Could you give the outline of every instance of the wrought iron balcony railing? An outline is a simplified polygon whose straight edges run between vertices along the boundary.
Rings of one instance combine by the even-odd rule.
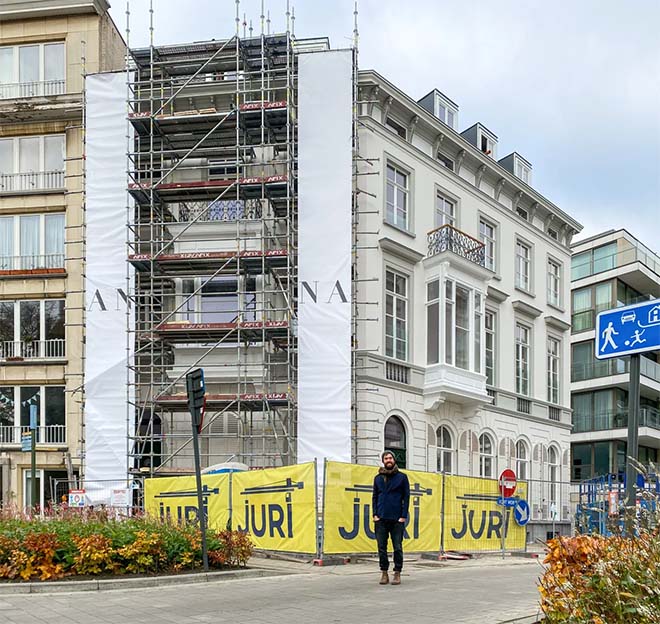
[[[19,256],[0,256],[0,270],[12,270],[23,271],[39,269],[63,269],[65,265],[64,260],[64,253],[58,254],[25,255]]]
[[[210,202],[197,201],[183,202],[177,202],[168,204],[171,213],[176,221],[184,223],[195,222],[208,222],[258,219],[262,217],[262,205],[260,199],[252,199],[248,200],[218,200]]]
[[[66,425],[47,425],[38,427],[36,441],[39,444],[66,444]],[[17,444],[21,443],[22,434],[31,432],[28,426],[0,425],[0,445]]]
[[[0,173],[0,193],[23,192],[42,190],[59,190],[65,188],[64,173],[63,169],[56,171],[49,171],[18,173]]]
[[[66,89],[65,84],[65,80],[51,80],[47,81],[24,82],[18,83],[0,83],[0,99],[8,99],[43,96],[54,96],[64,94]]]
[[[65,339],[50,339],[48,340],[28,342],[20,341],[6,341],[0,342],[0,360],[15,359],[60,359],[65,357]]]
[[[480,266],[485,266],[485,245],[480,241],[457,229],[450,225],[444,225],[430,232],[427,234],[428,244],[428,258],[444,252],[449,251]]]

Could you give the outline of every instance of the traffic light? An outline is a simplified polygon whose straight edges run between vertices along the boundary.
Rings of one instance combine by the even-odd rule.
[[[193,427],[194,426],[201,430],[203,419],[203,413],[205,392],[204,374],[202,368],[197,368],[186,375],[186,379],[188,403],[189,410],[191,414]]]

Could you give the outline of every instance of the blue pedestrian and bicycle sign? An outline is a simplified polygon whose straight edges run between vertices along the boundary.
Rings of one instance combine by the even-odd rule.
[[[596,321],[596,351],[595,355],[597,359],[605,359],[630,355],[653,350],[660,350],[660,299],[604,311],[598,314]]]

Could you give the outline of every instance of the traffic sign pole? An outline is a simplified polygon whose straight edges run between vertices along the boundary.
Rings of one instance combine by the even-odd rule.
[[[634,521],[636,514],[636,493],[637,471],[633,464],[638,458],[638,445],[640,401],[640,354],[632,354],[630,358],[629,403],[626,462],[626,531],[629,537],[634,533]]]
[[[509,469],[504,469],[500,475],[499,480],[499,488],[502,499],[513,497],[517,484],[517,477],[513,471]],[[505,543],[508,514],[508,507],[504,505],[502,513],[501,540],[502,554],[502,558],[505,559]]]
[[[199,443],[199,435],[202,423],[205,389],[203,369],[195,369],[186,375],[188,402],[191,415],[196,484],[198,505],[198,516],[200,527],[203,564],[204,571],[209,571],[206,531],[207,519],[203,504],[203,500]]]
[[[31,501],[32,513],[34,513],[36,508],[37,502],[36,470],[36,444],[37,422],[37,404],[31,404],[29,412],[30,414],[31,450]]]

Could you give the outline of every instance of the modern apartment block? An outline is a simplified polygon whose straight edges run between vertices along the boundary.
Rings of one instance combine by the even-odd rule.
[[[37,405],[37,499],[42,506],[54,497],[53,483],[80,473],[84,455],[83,391],[84,325],[84,134],[84,74],[125,67],[125,45],[107,12],[109,4],[104,0],[4,0],[0,5],[0,459],[1,473],[0,494],[2,503],[24,504],[30,501],[30,454],[21,451],[21,433],[28,430],[31,406]]]
[[[571,285],[572,291],[572,326],[571,343],[572,355],[571,398],[573,410],[573,428],[571,438],[572,471],[571,478],[575,482],[607,474],[624,475],[625,469],[629,395],[629,359],[596,360],[594,356],[595,317],[601,311],[660,297],[660,257],[625,230],[611,230],[573,244]],[[660,445],[660,356],[657,351],[641,355],[639,462],[657,464]]]

